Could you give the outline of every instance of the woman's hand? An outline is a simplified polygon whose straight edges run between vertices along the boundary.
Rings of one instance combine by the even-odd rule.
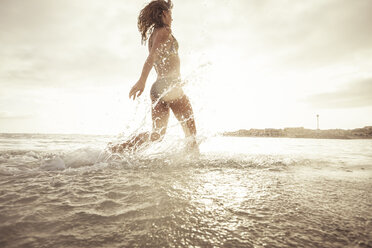
[[[135,100],[135,98],[140,96],[143,92],[145,87],[145,82],[143,80],[139,80],[132,88],[130,91],[129,96],[129,98],[132,98],[133,95],[133,100]]]

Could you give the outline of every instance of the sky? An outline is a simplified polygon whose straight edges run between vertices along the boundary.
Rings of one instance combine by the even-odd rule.
[[[349,129],[372,125],[372,14],[372,0],[313,0],[309,1],[281,0],[174,0],[172,32],[180,44],[181,72],[186,83],[185,90],[193,105],[197,127],[200,132],[220,132],[240,129],[297,127],[316,128],[316,114],[320,115],[320,129],[344,128]],[[0,0],[0,132],[33,133],[78,133],[111,134],[132,131],[139,127],[151,129],[149,90],[156,77],[154,70],[149,76],[145,91],[139,100],[133,101],[128,98],[129,90],[139,78],[143,64],[148,54],[137,29],[137,19],[139,12],[149,1],[135,0],[62,0]],[[170,129],[181,130],[173,115],[170,120]]]

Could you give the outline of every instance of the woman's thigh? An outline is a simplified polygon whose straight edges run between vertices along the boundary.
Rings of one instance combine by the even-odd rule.
[[[168,122],[169,116],[169,104],[161,100],[159,101],[152,99],[152,115],[153,131],[154,135],[158,134],[158,135],[162,136],[165,134]]]
[[[173,112],[175,116],[182,125],[183,128],[186,135],[187,136],[194,135],[196,134],[196,130],[194,116],[192,107],[190,102],[187,96],[183,95],[182,97],[176,100],[170,101],[169,105]]]

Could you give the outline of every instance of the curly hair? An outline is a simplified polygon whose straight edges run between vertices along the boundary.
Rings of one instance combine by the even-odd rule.
[[[138,19],[138,24],[137,24],[139,31],[141,34],[141,44],[145,44],[148,38],[151,34],[153,32],[154,28],[164,27],[165,25],[162,20],[162,17],[163,11],[168,11],[173,8],[173,4],[172,4],[171,0],[153,0],[144,7],[140,12]]]

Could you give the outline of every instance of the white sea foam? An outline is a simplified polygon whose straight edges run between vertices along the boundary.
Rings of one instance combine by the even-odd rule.
[[[109,140],[113,141],[115,137],[101,136],[63,136],[65,143],[58,142],[62,136],[54,135],[45,135],[21,136],[9,137],[6,145],[7,149],[0,150],[1,173],[6,174],[42,171],[85,170],[109,167],[135,168],[156,166],[177,166],[191,164],[203,166],[248,167],[256,167],[276,169],[283,167],[307,166],[313,168],[322,168],[339,169],[343,171],[353,171],[353,167],[364,171],[363,175],[369,176],[372,163],[372,156],[364,148],[371,145],[369,140],[344,140],[346,141],[298,139],[239,138],[219,137],[205,138],[201,139],[200,149],[201,153],[200,157],[191,156],[185,153],[185,141],[182,137],[169,135],[161,142],[157,142],[143,147],[135,153],[131,152],[120,154],[113,154],[105,149]],[[24,139],[28,138],[27,150],[22,149],[14,139]],[[48,144],[46,149],[40,150],[40,143]],[[14,145],[10,148],[12,141]]]
[[[136,153],[112,154],[105,149],[108,142],[116,137],[99,136],[49,135],[0,135],[0,139],[8,141],[0,144],[0,203],[0,233],[7,233],[0,237],[0,243],[10,247],[21,247],[26,244],[33,247],[47,246],[56,247],[106,246],[113,247],[149,246],[229,246],[244,247],[269,245],[275,247],[300,246],[369,246],[372,229],[368,222],[372,217],[370,209],[372,173],[372,153],[365,148],[372,145],[370,140],[326,140],[212,137],[204,139],[200,145],[201,155],[197,157],[188,156],[184,152],[184,141],[182,137],[169,135],[162,141],[143,148]]]
[[[43,159],[40,169],[43,170],[51,171],[58,170],[64,170],[66,168],[65,165],[64,161],[59,157],[53,157],[55,158],[44,160]]]

